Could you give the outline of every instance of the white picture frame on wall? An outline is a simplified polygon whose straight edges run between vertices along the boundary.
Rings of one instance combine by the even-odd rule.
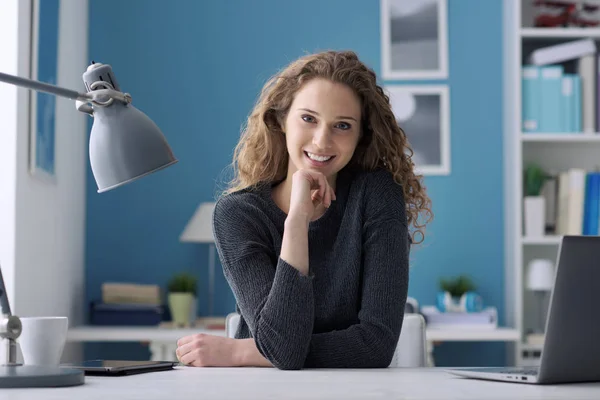
[[[447,0],[380,0],[380,11],[381,65],[383,79],[392,80],[403,80],[448,79],[448,41]]]
[[[447,175],[451,174],[450,145],[450,119],[449,88],[444,85],[385,85],[384,90],[389,97],[392,109],[398,124],[406,134],[409,143],[414,153],[412,157],[417,174],[426,175]]]
[[[29,91],[29,169],[32,176],[40,180],[55,183],[56,179],[56,95],[37,91]],[[58,64],[60,13],[61,0],[31,0],[31,28],[30,51],[30,75],[31,79],[54,85],[58,85]]]

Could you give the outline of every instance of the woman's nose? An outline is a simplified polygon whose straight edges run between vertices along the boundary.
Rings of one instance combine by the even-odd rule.
[[[313,144],[319,148],[324,149],[330,148],[331,146],[331,135],[328,128],[324,127],[325,128],[321,128],[316,131],[313,137]]]

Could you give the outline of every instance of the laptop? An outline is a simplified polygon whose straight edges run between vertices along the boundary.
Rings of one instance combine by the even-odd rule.
[[[445,369],[452,374],[469,378],[536,384],[550,384],[600,381],[600,347],[597,342],[600,337],[600,316],[597,311],[600,300],[600,236],[564,236],[559,245],[554,284],[551,295],[545,330],[545,337],[539,366],[530,367],[503,367],[457,368]]]
[[[117,376],[138,374],[152,372],[171,370],[175,366],[179,364],[178,362],[164,361],[141,361],[119,360],[88,360],[78,363],[60,365],[65,367],[83,370],[86,375]]]

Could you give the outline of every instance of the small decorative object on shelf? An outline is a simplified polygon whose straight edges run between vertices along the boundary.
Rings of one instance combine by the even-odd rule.
[[[191,315],[195,307],[194,306],[196,301],[197,279],[193,275],[183,272],[173,276],[168,285],[168,302],[173,322],[176,326],[180,326],[189,327],[196,320],[196,316]]]
[[[593,27],[599,25],[598,12],[600,5],[592,1],[578,0],[565,1],[551,0],[534,0],[533,4],[535,8],[534,26],[547,28],[564,27]]]
[[[437,294],[436,303],[437,309],[441,312],[451,312],[468,313],[481,311],[483,307],[483,303],[481,298],[475,291],[476,287],[469,277],[462,275],[452,279],[440,279],[440,285],[441,291]]]
[[[546,294],[551,291],[554,283],[554,277],[555,273],[554,268],[554,261],[547,259],[534,259],[527,265],[526,278],[526,285],[527,289],[534,292],[537,298],[537,308],[536,312],[537,316],[537,324],[534,333],[540,334],[544,334],[544,323],[546,320],[546,310],[544,306],[545,298]]]
[[[547,173],[537,164],[531,163],[525,168],[523,181],[524,191],[524,211],[525,221],[524,228],[526,237],[540,237],[545,235],[545,222],[546,216],[545,205],[545,197],[541,195],[542,188],[544,184],[549,177]]]

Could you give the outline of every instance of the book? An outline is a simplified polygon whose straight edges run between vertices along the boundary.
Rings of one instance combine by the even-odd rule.
[[[545,47],[533,51],[530,56],[530,62],[535,65],[543,65],[556,64],[571,60],[578,59],[582,57],[596,53],[597,49],[594,41],[590,39],[582,39]]]
[[[592,133],[596,131],[596,78],[597,74],[596,69],[596,55],[590,54],[581,57],[578,61],[578,73],[582,82],[581,83],[582,119],[582,132]]]

